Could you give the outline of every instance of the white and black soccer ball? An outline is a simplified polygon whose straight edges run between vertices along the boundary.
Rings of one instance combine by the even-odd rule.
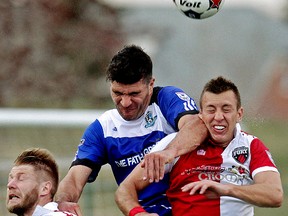
[[[212,16],[216,14],[222,7],[224,3],[224,0],[173,0],[173,1],[178,9],[184,14],[188,17],[194,19],[204,19]]]

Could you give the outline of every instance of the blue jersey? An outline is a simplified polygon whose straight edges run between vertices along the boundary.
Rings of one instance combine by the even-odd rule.
[[[71,166],[78,165],[84,165],[89,167],[93,170],[88,181],[91,182],[95,180],[99,172],[102,165],[109,163],[111,167],[118,186],[133,169],[143,159],[145,154],[149,153],[155,144],[157,142],[167,135],[172,133],[178,130],[177,125],[180,118],[186,114],[194,114],[199,112],[194,100],[184,93],[181,89],[170,86],[166,87],[154,87],[153,94],[151,100],[144,114],[139,118],[135,120],[127,121],[122,118],[116,109],[109,110],[104,113],[87,128],[83,136],[74,160]],[[139,193],[139,200],[141,205],[149,212],[155,212],[161,215],[170,215],[170,205],[167,200],[165,194],[168,187],[168,176],[165,176],[164,180],[150,185]]]

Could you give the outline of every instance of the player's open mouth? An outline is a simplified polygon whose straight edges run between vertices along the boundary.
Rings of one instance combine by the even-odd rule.
[[[225,126],[220,125],[217,125],[213,126],[214,129],[219,130],[221,131],[225,129]]]
[[[18,199],[20,198],[14,194],[10,194],[9,196],[9,200]]]

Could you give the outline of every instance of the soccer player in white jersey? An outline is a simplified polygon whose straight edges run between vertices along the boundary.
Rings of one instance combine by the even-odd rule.
[[[55,160],[50,152],[46,149],[32,148],[24,151],[17,157],[9,174],[7,189],[6,205],[9,212],[21,216],[73,216],[73,214],[66,212],[62,212],[58,210],[56,202],[52,202],[58,186],[59,176],[58,167]]]
[[[185,93],[179,88],[173,86],[159,87],[154,87],[155,78],[152,75],[152,62],[149,56],[138,46],[133,45],[125,47],[114,56],[108,66],[107,73],[107,80],[110,81],[110,88],[111,96],[116,108],[106,111],[87,128],[84,133],[75,158],[67,174],[61,182],[56,197],[60,209],[81,215],[80,207],[77,203],[81,195],[83,189],[87,182],[94,182],[102,165],[109,163],[111,167],[117,184],[120,184],[126,177],[142,160],[146,154],[148,154],[157,141],[161,140],[165,136],[179,130],[178,136],[172,141],[170,151],[162,161],[168,161],[183,153],[183,148],[187,151],[197,147],[208,135],[207,129],[202,121],[198,116],[198,110],[194,100]],[[171,215],[171,207],[165,194],[168,187],[168,179],[166,175],[164,180],[157,184],[151,184],[147,189],[142,191],[139,196],[142,205],[146,211],[156,212],[160,215]]]
[[[201,215],[218,216],[250,216],[254,215],[254,210],[253,205],[263,207],[280,207],[283,200],[283,192],[280,175],[273,161],[268,149],[259,138],[248,134],[241,131],[240,122],[243,115],[243,109],[241,105],[240,95],[237,88],[234,83],[222,77],[210,80],[205,86],[200,97],[200,116],[208,129],[210,137],[198,147],[194,150],[177,158],[173,161],[165,166],[165,171],[170,173],[169,189],[167,191],[167,196],[172,206],[172,210],[173,216],[197,216]],[[142,181],[143,171],[139,164],[133,171],[120,185],[116,192],[116,201],[123,214],[128,216],[131,209],[142,209],[137,200],[137,192],[149,185],[149,181]],[[155,147],[152,151],[161,151],[177,133],[164,137]],[[141,216],[148,215],[159,215],[141,212]]]

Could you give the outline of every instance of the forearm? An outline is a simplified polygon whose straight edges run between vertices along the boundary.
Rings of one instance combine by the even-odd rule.
[[[128,216],[131,209],[137,206],[141,206],[140,205],[138,201],[138,195],[137,195],[135,187],[133,188],[129,187],[125,187],[125,185],[121,184],[116,191],[115,195],[115,199],[116,203],[123,214]]]
[[[129,215],[130,210],[140,205],[138,201],[138,192],[142,190],[148,186],[150,182],[142,180],[143,173],[143,169],[142,169],[140,164],[134,168],[134,169],[124,180],[119,186],[116,191],[115,194],[115,199],[116,203],[121,211],[122,211],[124,215]]]
[[[280,207],[282,202],[283,197],[283,193],[282,188],[277,184],[253,184],[255,185],[245,186],[241,186],[231,185],[227,195],[230,196],[240,199],[248,203],[261,207]]]
[[[165,150],[168,154],[173,155],[173,158],[187,153],[190,152],[195,149],[206,139],[208,135],[208,131],[205,125],[198,115],[186,115],[181,118],[178,124],[179,126],[179,131],[176,136],[166,148]]]
[[[55,196],[55,200],[58,202],[62,202],[66,201],[69,202],[73,202],[77,203],[81,195],[82,191],[82,189],[81,188],[77,188],[77,185],[72,181],[64,178],[60,183],[56,194]]]
[[[210,180],[204,180],[192,182],[187,184],[181,188],[184,193],[189,191],[189,195],[202,194],[211,199],[216,198],[220,196],[228,196],[237,198],[242,200],[248,203],[261,207],[277,207],[281,206],[283,199],[283,191],[280,177],[279,173],[271,171],[267,171],[256,174],[254,178],[254,184],[250,185],[242,185],[224,184]]]
[[[78,165],[76,166],[71,167],[67,174],[60,183],[55,197],[55,200],[59,202],[64,202],[64,201],[77,203],[82,193],[84,187],[88,179],[88,178],[92,171],[89,167]]]

